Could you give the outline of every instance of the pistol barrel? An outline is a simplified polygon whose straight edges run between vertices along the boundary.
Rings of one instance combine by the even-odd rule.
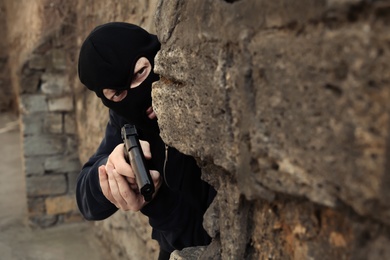
[[[152,178],[148,169],[146,166],[146,162],[139,140],[137,131],[134,125],[127,124],[122,127],[122,138],[124,142],[125,152],[125,157],[127,157],[135,175],[136,181],[140,192],[144,197],[146,201],[150,201],[155,190]]]

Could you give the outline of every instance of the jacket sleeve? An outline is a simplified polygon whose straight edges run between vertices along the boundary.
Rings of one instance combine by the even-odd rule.
[[[117,211],[116,206],[111,203],[103,194],[100,187],[98,173],[98,167],[106,164],[109,155],[118,144],[122,143],[120,131],[120,125],[116,116],[110,110],[110,118],[106,128],[105,135],[94,155],[88,160],[82,168],[77,180],[76,193],[77,204],[82,215],[88,220],[101,220],[107,218]]]

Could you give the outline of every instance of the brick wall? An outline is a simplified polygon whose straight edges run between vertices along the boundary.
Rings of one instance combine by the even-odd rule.
[[[44,227],[62,223],[81,220],[75,201],[74,195],[76,178],[80,168],[80,163],[78,158],[74,98],[67,72],[68,64],[66,51],[61,43],[61,34],[58,33],[47,37],[42,45],[38,46],[24,65],[21,72],[20,97],[20,106],[22,126],[24,159],[28,202],[28,211],[30,220],[37,225]]]

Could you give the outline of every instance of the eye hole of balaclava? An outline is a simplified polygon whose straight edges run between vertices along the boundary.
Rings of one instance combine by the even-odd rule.
[[[152,66],[148,59],[145,57],[140,57],[136,62],[132,78],[130,85],[130,89],[138,87],[144,80],[148,77],[152,70]],[[110,89],[106,88],[102,90],[104,97],[109,100],[116,102],[120,102],[121,101],[126,97],[128,88],[122,89]]]

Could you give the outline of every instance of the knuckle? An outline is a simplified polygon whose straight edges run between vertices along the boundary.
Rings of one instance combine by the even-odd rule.
[[[139,211],[139,207],[137,206],[131,206],[130,209],[131,211],[135,212]]]
[[[124,200],[126,201],[130,200],[131,197],[129,191],[123,191],[121,194]]]

